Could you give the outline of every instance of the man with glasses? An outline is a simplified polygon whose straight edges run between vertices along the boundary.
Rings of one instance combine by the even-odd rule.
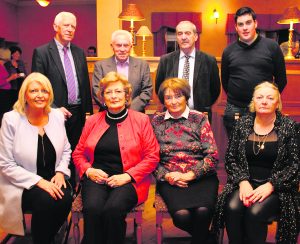
[[[149,66],[147,62],[141,59],[136,58],[129,56],[132,45],[132,38],[131,34],[127,31],[123,30],[117,30],[112,33],[111,41],[111,45],[114,55],[106,59],[104,59],[95,63],[94,72],[92,80],[92,89],[93,97],[95,101],[99,106],[101,111],[104,109],[97,96],[99,89],[99,82],[108,72],[115,71],[124,75],[132,85],[132,100],[130,108],[137,111],[144,112],[146,106],[150,100],[152,95],[152,82],[150,76],[150,70]]]
[[[191,95],[187,105],[191,108],[201,112],[207,112],[211,122],[211,107],[217,99],[220,93],[220,84],[219,71],[215,57],[209,55],[195,48],[195,44],[198,38],[196,27],[191,21],[181,21],[176,27],[176,38],[180,49],[168,54],[162,56],[159,63],[157,71],[155,89],[157,94],[160,86],[165,79],[175,77],[187,79],[191,88]]]
[[[258,84],[263,81],[274,81],[277,85],[280,92],[282,92],[287,83],[285,64],[282,52],[278,44],[273,40],[260,36],[256,31],[257,25],[258,25],[255,12],[250,7],[243,7],[238,9],[235,15],[235,28],[238,35],[238,40],[227,47],[223,52],[221,66],[221,78],[223,88],[227,95],[227,104],[225,110],[223,121],[228,136],[230,136],[235,120],[235,116],[236,112],[240,116],[248,112],[248,106],[251,100],[254,88]]]

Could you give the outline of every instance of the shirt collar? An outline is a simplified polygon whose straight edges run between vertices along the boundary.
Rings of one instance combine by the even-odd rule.
[[[189,54],[190,57],[195,58],[196,49],[194,47],[193,51]],[[180,59],[185,57],[187,55],[182,51],[180,49]]]
[[[118,61],[116,57],[114,57],[115,59],[116,65],[126,64],[129,65],[129,56],[126,61],[121,63],[122,62]]]
[[[59,49],[63,50],[64,47],[55,37],[54,40],[58,48]],[[70,50],[70,41],[67,45],[67,46]]]
[[[188,119],[189,114],[190,110],[188,106],[186,106],[185,110],[181,115],[180,117],[176,118],[175,118],[170,114],[168,110],[166,112],[164,118],[164,120],[167,120],[171,118],[172,119],[178,119],[183,118]]]

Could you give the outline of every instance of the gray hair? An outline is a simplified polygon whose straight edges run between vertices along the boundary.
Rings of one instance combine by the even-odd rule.
[[[60,22],[61,24],[63,18],[67,17],[74,18],[76,23],[76,17],[73,13],[69,12],[61,12],[57,14],[54,20],[54,24],[56,25],[60,25]]]
[[[196,34],[197,34],[197,29],[195,25],[195,24],[190,21],[181,21],[177,24],[176,28],[176,32],[177,34],[177,30],[179,26],[183,24],[187,24],[191,25],[193,33]]]
[[[130,43],[131,46],[132,44],[132,37],[131,33],[125,30],[117,30],[113,32],[111,38],[111,43],[113,43],[117,40],[118,36],[123,36],[127,37]]]

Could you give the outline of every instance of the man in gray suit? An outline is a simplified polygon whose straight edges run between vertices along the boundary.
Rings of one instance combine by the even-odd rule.
[[[99,82],[107,73],[111,71],[115,71],[124,75],[132,85],[133,92],[132,93],[132,102],[130,108],[137,111],[144,112],[145,107],[151,98],[152,94],[152,84],[150,76],[150,70],[149,66],[146,61],[136,58],[129,56],[132,45],[132,38],[131,34],[127,31],[123,30],[117,30],[112,33],[111,44],[112,50],[113,48],[114,55],[106,59],[96,62],[94,68],[94,72],[92,82],[92,87],[93,97],[95,101],[100,107],[100,109],[104,109],[103,104],[101,104],[98,98]]]
[[[162,56],[159,63],[156,76],[155,92],[158,93],[160,85],[165,79],[173,77],[184,78],[189,82],[191,89],[191,96],[188,102],[189,108],[202,112],[207,112],[211,122],[211,107],[215,102],[219,96],[221,83],[220,84],[219,72],[215,57],[209,55],[195,48],[195,43],[198,38],[196,27],[191,21],[181,21],[176,27],[176,34],[177,42],[180,48],[181,49]]]

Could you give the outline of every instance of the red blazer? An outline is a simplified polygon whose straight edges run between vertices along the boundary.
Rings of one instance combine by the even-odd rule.
[[[136,190],[138,198],[138,205],[147,199],[151,178],[151,174],[155,169],[159,161],[159,146],[155,136],[148,116],[144,114],[129,109],[127,118],[122,122],[117,125],[118,131],[118,137],[123,167],[124,171],[130,174],[136,182],[132,184]],[[105,120],[106,111],[91,116],[86,122],[81,135],[79,142],[72,155],[73,156],[73,160],[80,177],[82,177],[86,170],[91,167],[94,161],[94,151],[97,143],[101,137],[109,127]]]

